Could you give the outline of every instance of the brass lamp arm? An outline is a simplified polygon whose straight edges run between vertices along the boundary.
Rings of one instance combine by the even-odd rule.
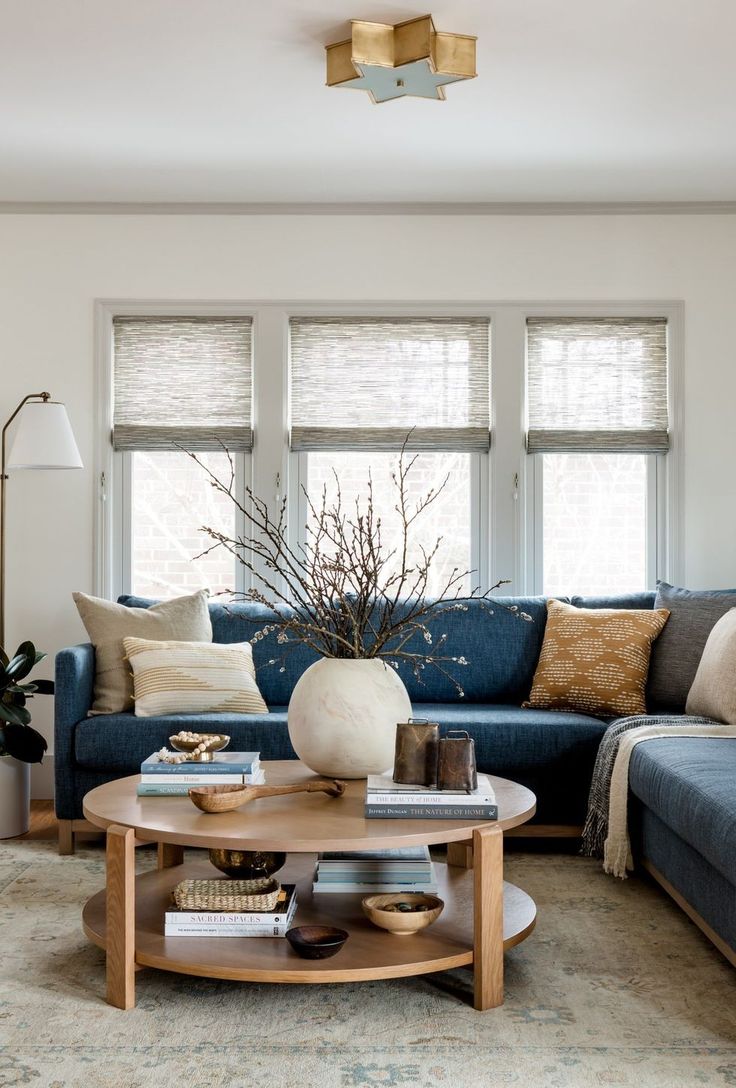
[[[49,401],[51,395],[47,392],[26,395],[3,426],[0,444],[0,585],[0,648],[5,649],[5,561],[6,495],[6,434],[8,429],[26,403],[32,400],[39,400],[45,403]]]

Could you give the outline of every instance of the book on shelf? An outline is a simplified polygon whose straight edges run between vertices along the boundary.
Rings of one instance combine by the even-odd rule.
[[[204,775],[229,773],[233,774],[253,774],[260,768],[260,752],[219,751],[213,754],[213,759],[207,762],[187,761],[180,763],[168,763],[159,759],[156,751],[141,763],[141,774],[165,774],[175,776],[194,773]]]
[[[142,776],[137,788],[137,796],[187,796],[190,789],[202,786],[261,784],[265,783],[265,774],[262,770],[257,775],[251,776],[246,780],[243,775],[213,776],[197,781],[193,781],[188,778],[183,780],[173,779],[162,782],[154,782],[148,781]]]
[[[292,921],[297,907],[296,885],[287,884],[282,886],[280,898],[273,911],[236,912],[171,910],[166,911],[164,919],[164,936],[216,936],[229,937],[284,936]]]
[[[431,860],[429,847],[425,845],[418,845],[405,847],[364,850],[359,852],[351,851],[329,851],[321,852],[318,856],[318,863],[325,866],[338,867],[348,863],[353,866],[362,865],[368,865],[377,862],[386,862],[393,863],[401,860],[403,866],[415,865],[424,867],[428,866]]]
[[[436,894],[439,889],[435,879],[425,884],[418,885],[414,884],[390,882],[372,883],[361,884],[350,882],[342,884],[326,884],[319,882],[314,883],[312,889],[313,894],[346,894],[364,896],[375,894],[396,893],[409,893]]]
[[[319,855],[313,892],[366,894],[409,890],[431,892],[437,891],[436,876],[427,845],[414,848],[375,850],[367,852],[333,853],[326,852]]]
[[[452,820],[487,820],[492,821],[498,819],[498,809],[496,805],[473,806],[432,805],[365,805],[364,816],[369,819],[429,819]]]
[[[429,819],[469,819],[494,820],[498,818],[498,809],[494,790],[487,775],[479,774],[477,788],[471,791],[445,791],[436,788],[396,783],[387,775],[369,776],[366,789],[365,818],[404,819],[420,818]]]
[[[432,878],[431,869],[426,872],[422,871],[382,869],[374,870],[350,870],[343,872],[331,872],[318,868],[316,880],[320,883],[342,883],[353,881],[360,883],[387,882],[395,883],[422,884],[430,882]]]
[[[496,804],[495,792],[488,776],[484,774],[477,775],[477,788],[471,791],[461,790],[443,790],[433,787],[397,783],[388,774],[367,776],[366,803],[385,803],[390,804],[398,802],[412,804],[426,803],[431,804]]]
[[[189,772],[174,776],[163,774],[142,773],[140,777],[141,783],[152,784],[177,785],[187,783],[191,785],[244,784],[262,784],[265,780],[265,773],[261,769],[252,774],[232,773],[227,772],[203,775],[196,772]]]

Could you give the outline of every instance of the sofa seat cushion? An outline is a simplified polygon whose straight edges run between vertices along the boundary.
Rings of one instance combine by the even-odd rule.
[[[139,719],[131,713],[97,716],[83,720],[76,725],[74,742],[76,762],[86,769],[116,771],[121,775],[136,773],[144,759],[162,747],[169,746],[169,737],[183,729],[193,731],[225,733],[231,737],[230,749],[237,751],[260,751],[263,759],[295,759],[286,728],[287,707],[274,707],[269,714],[231,714],[227,713],[179,714]]]
[[[475,741],[476,761],[481,771],[507,776],[520,769],[549,769],[553,775],[556,763],[566,760],[577,752],[595,752],[607,725],[600,719],[576,713],[528,709],[515,706],[492,704],[421,704],[414,705],[415,716],[439,722],[442,735],[450,729],[466,729]]]
[[[508,705],[423,703],[414,705],[414,714],[440,723],[443,732],[452,729],[466,729],[475,740],[477,764],[482,770],[503,775],[522,769],[551,769],[577,752],[594,753],[606,726],[602,720],[573,713],[524,709]],[[268,715],[210,714],[136,718],[132,713],[96,716],[78,723],[75,735],[75,753],[78,764],[86,768],[134,773],[152,752],[168,745],[168,737],[182,729],[227,733],[231,738],[230,748],[234,750],[260,750],[263,759],[295,759],[286,728],[287,707],[275,707]]]
[[[630,788],[637,798],[682,839],[701,854],[732,883],[736,883],[736,738],[660,738],[637,745],[632,754],[630,766]]]

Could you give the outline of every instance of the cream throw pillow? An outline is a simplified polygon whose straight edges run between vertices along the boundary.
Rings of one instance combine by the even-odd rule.
[[[108,714],[131,710],[133,706],[133,685],[129,667],[124,659],[123,638],[129,636],[157,639],[175,639],[198,642],[212,642],[212,631],[206,591],[202,590],[194,594],[165,601],[147,608],[135,608],[78,593],[72,595],[96,654],[96,670],[92,714]]]
[[[174,714],[221,712],[252,714],[266,714],[268,710],[257,685],[250,643],[223,644],[170,641],[154,641],[132,637],[123,639],[126,656],[132,670],[136,716],[147,717]]]
[[[687,698],[686,714],[708,717],[727,724],[736,725],[736,608],[732,608],[714,625],[707,640],[695,677]]]
[[[529,700],[522,706],[581,712],[601,718],[646,714],[645,690],[652,644],[663,628],[670,614],[668,610],[586,609],[551,600],[547,603],[548,615],[544,638]]]

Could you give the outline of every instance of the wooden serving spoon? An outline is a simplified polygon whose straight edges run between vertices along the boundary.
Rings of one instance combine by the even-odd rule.
[[[220,785],[196,787],[189,790],[189,797],[200,810],[207,813],[216,813],[230,811],[259,798],[306,792],[322,792],[334,797],[340,797],[345,792],[345,781],[336,780],[315,780],[297,784],[279,786],[257,785],[250,786],[230,785]]]

